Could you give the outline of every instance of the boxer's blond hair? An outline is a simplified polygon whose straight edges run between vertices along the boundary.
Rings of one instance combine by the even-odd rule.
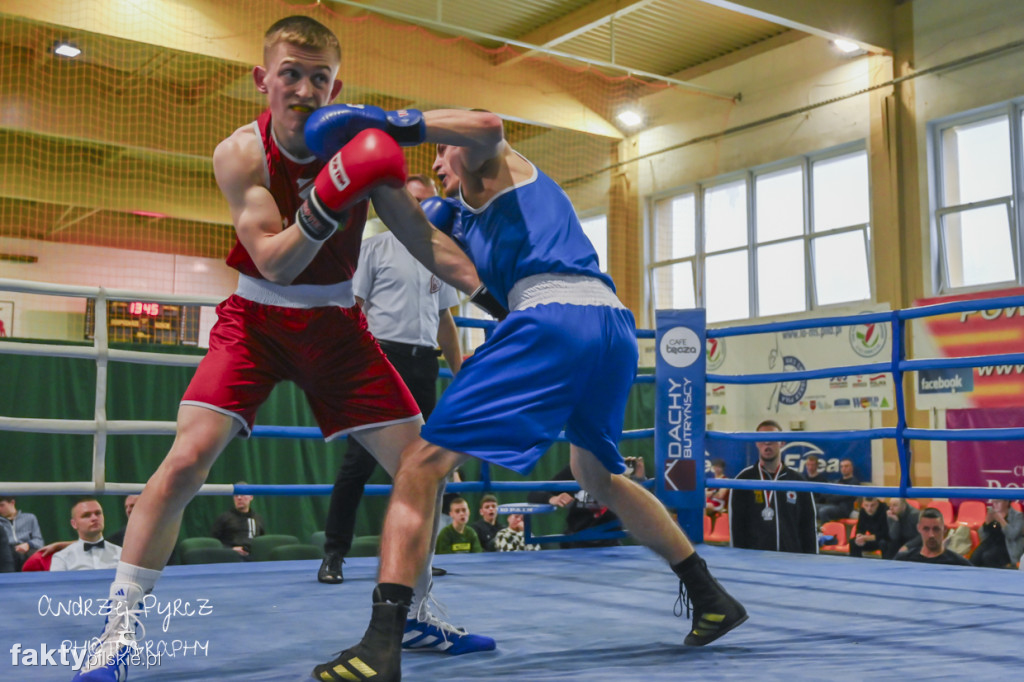
[[[330,52],[339,64],[341,59],[341,53],[339,41],[333,32],[321,23],[309,17],[298,15],[293,15],[282,19],[274,23],[265,33],[263,49],[265,64],[269,59],[269,55],[273,47],[281,42],[286,42],[292,45]]]

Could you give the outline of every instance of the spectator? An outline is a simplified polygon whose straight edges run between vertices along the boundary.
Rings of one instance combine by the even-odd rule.
[[[465,499],[460,497],[455,499],[450,503],[449,512],[452,519],[452,524],[443,528],[439,533],[436,542],[436,554],[473,553],[483,552],[478,536],[472,528],[468,527],[469,509],[468,504]]]
[[[84,498],[77,501],[71,509],[71,525],[78,533],[78,540],[53,555],[50,568],[50,572],[111,568],[116,568],[121,555],[121,547],[103,539],[104,521],[103,509],[95,498]]]
[[[126,525],[114,533],[109,536],[108,540],[120,546],[123,546],[124,535],[127,527],[127,520],[131,515],[131,514],[139,495],[127,495],[124,501],[124,509],[126,516]]]
[[[599,526],[619,521],[618,517],[605,505],[582,489],[576,493],[545,491],[535,491],[528,494],[528,501],[537,504],[550,504],[567,510],[565,534],[572,535]],[[624,461],[627,468],[625,474],[635,482],[640,483],[646,480],[644,461],[642,457],[625,457]],[[561,542],[560,547],[564,549],[573,548],[619,546],[622,542],[617,538]],[[575,481],[571,468],[567,465],[553,477],[554,481]]]
[[[854,506],[856,495],[830,494],[822,494],[822,505],[818,509],[818,522],[822,523],[850,517]],[[848,485],[860,485],[860,481],[854,476],[854,469],[852,460],[845,458],[840,461],[841,478],[838,483]]]
[[[917,530],[920,512],[908,504],[904,498],[891,498],[886,514],[888,526],[889,542],[887,549],[883,553],[883,559],[893,559],[897,553],[914,549],[920,544],[921,537]]]
[[[442,496],[441,512],[439,516],[439,528],[443,528],[444,526],[451,525],[452,519],[449,513],[450,503],[462,496],[460,493],[453,493],[445,492]],[[460,472],[457,468],[449,477],[447,483],[453,482],[458,483],[464,481]]]
[[[535,551],[540,549],[539,544],[526,544],[524,534],[524,518],[522,514],[509,514],[508,519],[508,527],[502,529],[497,532],[494,539],[494,545],[495,551],[503,552],[512,551]]]
[[[943,541],[945,534],[945,525],[941,510],[930,507],[921,511],[917,528],[921,539],[921,544],[919,548],[897,554],[895,560],[935,564],[957,565],[970,566],[970,562],[962,556],[953,551],[943,547]]]
[[[244,558],[248,558],[250,552],[252,538],[265,534],[265,527],[261,516],[251,510],[253,495],[245,495],[237,494],[233,496],[234,508],[222,513],[215,521],[211,530],[211,536],[221,541],[224,546],[229,547],[238,553]],[[243,481],[239,481],[235,486],[248,485]]]
[[[818,549],[814,502],[811,494],[806,492],[751,490],[732,490],[730,497],[730,541],[732,546],[742,548],[816,554]],[[800,481],[805,480],[798,472],[781,464],[781,441],[760,441],[756,443],[759,459],[756,464],[746,468],[737,475],[737,479]],[[766,420],[758,425],[756,430],[766,432],[782,432],[781,426],[776,421]]]
[[[429,417],[437,401],[438,357],[443,354],[451,371],[456,374],[461,367],[462,357],[458,333],[451,311],[459,302],[458,291],[441,281],[412,256],[392,232],[383,232],[363,241],[352,283],[355,298],[366,317],[368,329],[407,387],[425,419]],[[365,485],[377,467],[377,461],[358,440],[350,437],[346,454],[335,481],[325,526],[325,556],[318,572],[319,582],[334,584],[343,582],[343,561],[352,544],[357,510]],[[434,183],[426,176],[414,175],[407,178],[406,187],[419,202],[429,199],[439,201]]]
[[[494,542],[496,536],[504,527],[500,521],[497,512],[498,503],[495,495],[485,494],[481,499],[479,511],[480,518],[470,525],[477,534],[484,551],[496,551]]]
[[[729,495],[729,490],[724,488],[708,489],[706,496],[706,513],[714,520],[719,515],[727,512],[727,506]],[[726,479],[726,462],[722,459],[715,459],[711,461],[713,475],[712,479]]]
[[[20,570],[25,561],[33,552],[42,547],[44,543],[39,524],[35,515],[25,512],[19,512],[16,507],[16,501],[14,497],[0,497],[0,523],[7,538],[15,560],[16,570]]]
[[[1011,508],[1009,500],[999,499],[992,499],[989,503],[985,520],[979,529],[980,543],[971,555],[970,562],[973,566],[999,568],[1014,568],[1024,552],[1024,514]]]
[[[8,539],[5,534],[0,534],[0,573],[9,573],[17,571],[15,557],[15,553]]]
[[[862,500],[854,536],[850,542],[850,556],[861,557],[863,553],[878,550],[884,555],[888,550],[890,541],[888,529],[888,506],[875,497],[866,497]]]
[[[817,454],[808,454],[804,460],[804,470],[803,474],[805,479],[810,482],[828,483],[828,479],[824,471],[820,468],[821,460]],[[820,507],[823,503],[823,499],[824,495],[820,493],[812,493],[816,506]]]

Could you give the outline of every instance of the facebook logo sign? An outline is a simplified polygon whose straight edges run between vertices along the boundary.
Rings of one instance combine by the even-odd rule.
[[[973,390],[973,370],[969,368],[952,368],[954,369],[921,370],[918,374],[918,386],[920,394],[951,393],[969,392]]]

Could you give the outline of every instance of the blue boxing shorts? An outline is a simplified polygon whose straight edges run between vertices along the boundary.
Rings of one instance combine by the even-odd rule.
[[[626,308],[551,303],[515,311],[496,327],[495,332],[464,364],[451,385],[446,390],[420,434],[426,441],[527,475],[565,427],[568,441],[592,452],[611,473],[624,473],[625,467],[618,447],[628,397],[637,371],[638,355],[634,317]]]

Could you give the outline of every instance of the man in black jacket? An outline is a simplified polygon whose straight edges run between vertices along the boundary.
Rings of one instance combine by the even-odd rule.
[[[887,549],[883,551],[883,558],[888,559],[894,558],[896,554],[904,549],[914,549],[920,545],[921,537],[917,529],[920,510],[911,507],[904,498],[891,498],[888,506],[887,515],[888,530],[890,542]]]
[[[496,551],[494,541],[499,531],[505,527],[498,517],[497,512],[498,503],[495,495],[487,494],[481,498],[479,509],[480,518],[469,526],[475,530],[484,550],[489,552]]]
[[[221,541],[225,547],[229,547],[241,555],[246,560],[249,556],[252,538],[266,534],[264,524],[260,515],[251,510],[252,495],[237,495],[233,495],[234,507],[217,517],[210,532],[211,536]],[[243,480],[235,485],[247,485]]]
[[[818,508],[818,522],[823,523],[851,517],[856,497],[855,492],[849,495],[833,494],[823,494],[822,503]],[[860,485],[860,481],[855,477],[853,463],[849,458],[840,459],[840,470],[842,478],[836,483],[848,485]]]
[[[811,494],[806,492],[751,490],[732,490],[729,504],[731,546],[742,548],[817,554],[818,550],[814,500]],[[781,441],[756,442],[759,456],[758,462],[740,472],[736,479],[783,481],[804,481],[803,475],[781,463]],[[771,420],[760,422],[756,430],[767,432],[782,432],[781,425]]]
[[[884,557],[887,553],[890,540],[888,530],[887,505],[875,497],[863,497],[854,536],[850,542],[850,556],[859,557],[865,552],[880,550]]]

